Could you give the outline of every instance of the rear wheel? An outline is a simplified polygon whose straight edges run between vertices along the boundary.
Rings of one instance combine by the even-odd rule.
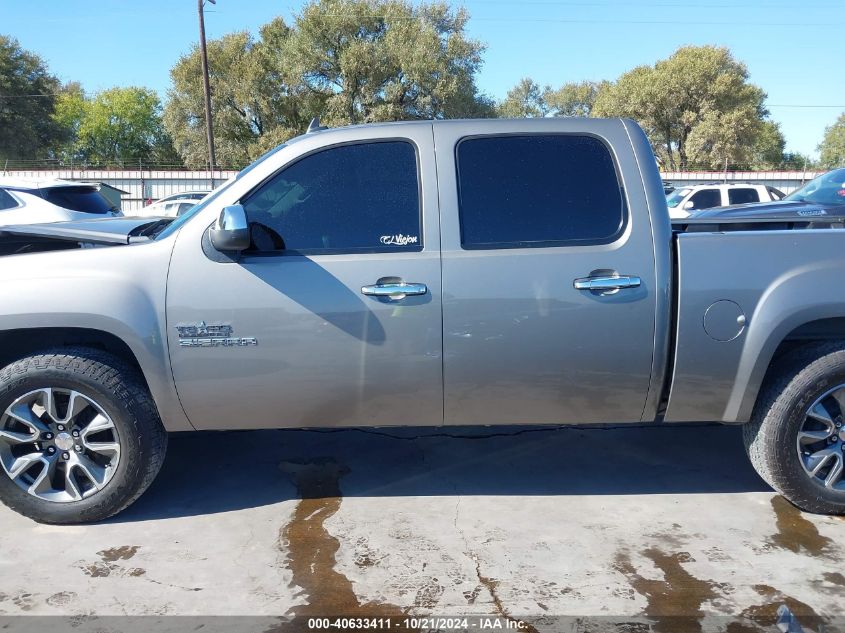
[[[784,357],[773,372],[774,378],[762,391],[752,419],[744,428],[744,440],[751,461],[764,480],[796,506],[810,512],[829,514],[845,514],[845,429],[843,425],[845,413],[845,341],[807,345]]]
[[[38,521],[49,523],[71,523],[101,520],[123,509],[134,501],[151,483],[163,462],[167,439],[154,405],[137,372],[116,357],[92,349],[73,349],[41,354],[20,360],[0,370],[0,498],[9,507]]]

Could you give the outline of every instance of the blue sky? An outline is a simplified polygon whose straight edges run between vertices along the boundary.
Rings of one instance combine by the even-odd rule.
[[[749,68],[752,80],[767,92],[772,118],[781,124],[789,150],[814,154],[825,129],[845,108],[845,84],[839,76],[845,55],[845,23],[842,0],[536,0],[466,0],[463,4],[470,12],[469,34],[489,45],[478,83],[483,91],[499,99],[524,75],[554,86],[584,79],[613,79],[632,67],[669,56],[679,46],[687,44],[727,45]],[[90,92],[114,86],[140,85],[154,88],[164,99],[169,83],[169,68],[197,39],[196,1],[191,0],[0,0],[0,33],[16,37],[24,47],[39,53],[62,80],[78,80]],[[302,3],[273,0],[218,0],[217,6],[208,5],[207,36],[216,37],[235,30],[256,30],[278,14],[289,20]]]

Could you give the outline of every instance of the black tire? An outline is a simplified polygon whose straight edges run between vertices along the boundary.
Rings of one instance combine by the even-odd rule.
[[[789,501],[800,509],[811,513],[845,515],[845,491],[826,488],[803,469],[797,448],[798,435],[811,405],[825,393],[840,385],[845,385],[845,340],[804,345],[785,356],[770,370],[767,380],[758,398],[751,421],[744,426],[743,437],[747,452],[753,465],[762,478]]]
[[[114,473],[102,489],[77,501],[57,502],[36,497],[20,487],[0,467],[0,500],[11,509],[42,523],[65,524],[99,521],[120,512],[137,499],[152,482],[160,469],[166,453],[167,437],[152,399],[136,369],[114,356],[98,350],[85,348],[62,348],[48,351],[19,360],[0,370],[0,414],[22,395],[34,390],[46,388],[72,389],[94,399],[111,418],[119,438],[120,454]]]

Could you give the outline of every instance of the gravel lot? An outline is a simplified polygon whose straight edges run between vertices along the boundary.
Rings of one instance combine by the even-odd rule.
[[[737,427],[698,426],[669,428],[561,429],[516,428],[427,430],[415,429],[250,432],[173,435],[166,465],[151,489],[131,508],[109,522],[87,526],[42,526],[0,507],[0,613],[6,615],[177,615],[324,616],[487,615],[537,631],[596,630],[622,623],[627,631],[773,630],[777,605],[788,604],[806,630],[839,630],[845,620],[845,522],[838,518],[803,515],[767,488],[746,462]],[[1,621],[17,631],[43,619],[4,617]]]

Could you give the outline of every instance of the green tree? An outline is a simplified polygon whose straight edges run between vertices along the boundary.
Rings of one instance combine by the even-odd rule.
[[[600,92],[610,84],[606,81],[597,82],[591,81],[566,83],[556,90],[547,90],[545,98],[554,116],[575,116],[586,117],[591,116],[593,107]]]
[[[290,74],[282,63],[285,57],[282,52],[291,31],[280,17],[261,28],[258,42],[245,32],[233,33],[207,43],[212,100],[212,120],[217,160],[220,165],[242,166],[268,149],[303,131],[309,120],[320,112],[322,97],[307,89],[301,81],[288,79]],[[164,112],[164,124],[185,163],[196,167],[207,164],[207,147],[203,90],[199,47],[195,46],[190,53],[182,57],[171,70],[172,85]]]
[[[296,18],[295,25],[283,51],[284,57],[279,63],[288,65],[290,75],[300,78],[308,90],[322,97],[325,122],[333,125],[392,120],[446,118],[493,115],[492,104],[478,92],[474,79],[482,63],[483,44],[464,35],[468,16],[464,9],[453,11],[443,2],[414,4],[405,0],[311,0]]]
[[[46,157],[49,150],[65,132],[53,118],[56,95],[59,88],[59,81],[49,73],[43,60],[35,54],[23,50],[14,38],[0,35],[0,159],[29,159]]]
[[[546,117],[550,110],[546,97],[550,90],[548,86],[542,87],[530,78],[523,78],[507,93],[506,98],[497,106],[497,115],[504,118]]]
[[[608,82],[596,82],[588,81],[564,84],[559,89],[553,89],[549,86],[542,87],[530,78],[524,78],[506,94],[506,98],[497,106],[497,116],[515,118],[526,117],[565,116],[590,116],[594,104],[599,92]]]
[[[835,123],[827,127],[822,141],[818,148],[820,153],[819,162],[823,168],[832,168],[845,166],[845,112],[838,117]]]
[[[101,165],[116,165],[148,163],[180,164],[179,158],[176,154],[162,124],[160,100],[153,90],[138,87],[114,88],[99,93],[92,98],[87,98],[80,86],[73,83],[65,86],[58,96],[53,119],[69,133],[69,141],[56,146],[54,153],[62,159]]]
[[[594,115],[631,117],[642,125],[652,142],[656,154],[667,167],[684,169],[690,166],[724,167],[725,159],[730,163],[748,159],[746,148],[755,144],[757,135],[772,132],[762,127],[768,114],[764,106],[765,94],[760,88],[748,82],[748,72],[745,65],[734,59],[728,48],[712,46],[689,46],[680,48],[670,57],[651,66],[640,66],[624,74],[614,83],[599,91],[593,110]]]

